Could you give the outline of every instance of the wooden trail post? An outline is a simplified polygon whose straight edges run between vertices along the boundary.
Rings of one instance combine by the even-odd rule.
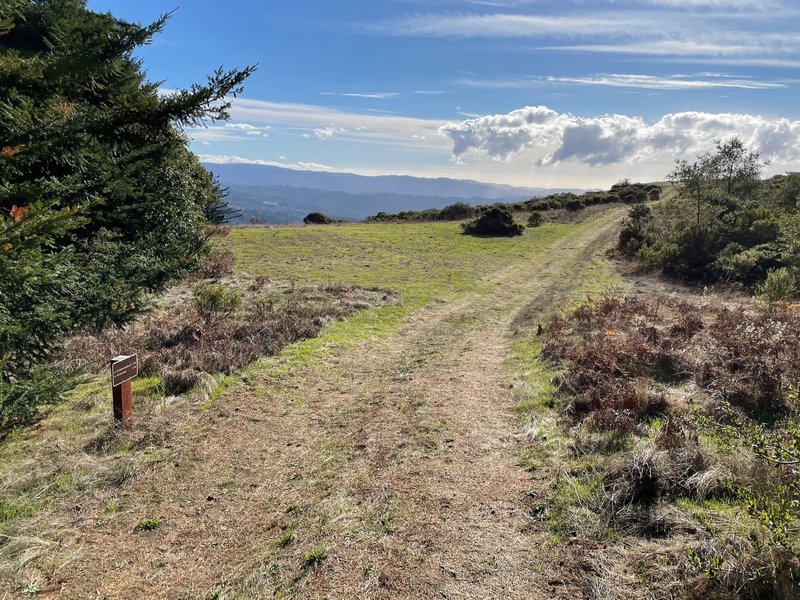
[[[114,420],[123,426],[127,427],[132,424],[132,402],[131,381],[138,373],[138,355],[122,355],[114,357],[111,361],[112,383],[113,410]]]

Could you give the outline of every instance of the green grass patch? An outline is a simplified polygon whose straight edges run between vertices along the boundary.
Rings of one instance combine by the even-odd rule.
[[[701,525],[710,535],[717,535],[722,526],[726,527],[739,522],[745,535],[753,523],[743,512],[739,504],[719,499],[711,499],[699,500],[680,498],[675,501],[677,506],[691,515],[697,523]]]
[[[396,290],[400,296],[400,303],[361,312],[327,327],[320,337],[301,341],[283,350],[278,358],[267,358],[246,369],[246,374],[265,373],[277,379],[325,354],[329,348],[354,345],[367,340],[385,338],[396,334],[410,314],[435,299],[449,299],[467,292],[479,291],[492,284],[485,277],[509,266],[529,264],[533,266],[548,259],[548,251],[565,236],[577,234],[596,225],[596,218],[577,224],[547,224],[516,238],[478,238],[462,235],[458,223],[351,224],[333,228],[321,226],[287,227],[242,227],[233,229],[224,242],[236,255],[237,269],[255,276],[267,276],[274,280],[290,282],[296,286],[345,284]],[[612,285],[609,266],[601,263],[592,266],[596,288]]]
[[[8,498],[0,501],[0,528],[17,520],[23,518],[34,516],[38,509],[37,505],[29,499],[22,497]]]

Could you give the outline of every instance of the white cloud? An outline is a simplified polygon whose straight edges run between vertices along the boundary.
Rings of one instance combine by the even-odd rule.
[[[227,123],[223,126],[227,129],[232,129],[244,131],[255,131],[258,129],[254,126],[246,123]]]
[[[407,36],[452,37],[489,37],[534,38],[555,35],[625,35],[632,31],[657,31],[663,23],[653,22],[652,17],[627,13],[607,13],[582,16],[563,16],[506,14],[502,13],[488,14],[419,14],[367,26],[368,30],[378,33]]]
[[[327,157],[346,147],[349,157],[354,151],[359,157],[359,174],[408,174],[421,176],[466,178],[535,187],[604,187],[625,176],[649,182],[663,178],[673,167],[675,158],[693,159],[698,153],[712,149],[715,140],[738,135],[772,161],[767,173],[795,170],[800,158],[800,122],[778,117],[728,113],[679,112],[648,120],[636,115],[575,116],[543,106],[527,107],[506,114],[477,116],[452,122],[392,115],[349,112],[322,106],[268,102],[240,98],[234,99],[231,110],[237,122],[246,122],[264,131],[268,125],[275,135],[314,138],[314,130],[334,130],[325,144],[313,145],[320,154],[303,162],[242,159],[243,151],[220,151],[203,159],[215,162],[249,162],[302,169],[330,170]],[[245,132],[219,127],[189,132],[197,139],[198,131],[209,139],[198,141],[196,149],[203,153],[203,141],[253,140]],[[705,73],[703,79],[727,79],[727,74]],[[276,155],[286,151],[278,146],[269,150]],[[248,155],[258,157],[250,146]]]
[[[327,139],[334,138],[366,145],[375,145],[400,149],[412,148],[417,152],[424,150],[440,154],[448,152],[448,139],[438,129],[447,122],[443,120],[423,119],[385,113],[364,114],[316,105],[289,103],[278,103],[241,98],[231,98],[231,115],[238,121],[245,121],[260,127],[271,126],[274,132],[290,131],[294,135],[310,138],[314,135]],[[415,135],[427,137],[424,142],[410,138]],[[197,129],[189,132],[194,136]]]
[[[313,130],[313,134],[320,140],[325,140],[331,138],[334,134],[344,132],[345,130],[340,128],[328,127]]]
[[[718,74],[712,74],[703,79],[684,75],[673,75],[665,77],[631,74],[606,74],[586,77],[557,77],[533,78],[533,81],[545,81],[551,83],[563,83],[570,84],[669,90],[691,90],[715,88],[729,88],[757,90],[787,88],[786,83],[776,82],[757,81],[750,79],[741,79]]]
[[[604,3],[572,2],[578,10],[569,10],[562,14],[516,14],[508,11],[484,14],[468,13],[420,13],[365,26],[365,31],[396,36],[530,39],[547,40],[547,45],[539,48],[552,51],[569,51],[634,54],[659,57],[704,57],[729,60],[733,64],[756,66],[760,60],[764,66],[793,66],[800,51],[800,36],[790,21],[799,14],[797,6],[790,7],[775,0],[655,0],[643,1],[619,0]],[[521,7],[524,3],[502,3],[510,8]]]
[[[674,8],[708,8],[732,10],[756,10],[779,9],[785,6],[778,0],[645,0],[645,4]]]
[[[693,90],[719,88],[731,88],[756,90],[779,89],[788,88],[789,80],[759,81],[752,78],[731,76],[723,74],[712,73],[696,75],[675,74],[666,76],[660,76],[637,74],[606,74],[578,77],[554,76],[533,76],[513,78],[484,80],[476,79],[463,79],[452,82],[462,87],[484,89],[522,89],[542,86],[549,84],[560,84],[672,90]]]
[[[215,155],[201,154],[197,156],[201,162],[213,164],[252,164],[266,166],[274,166],[284,168],[299,170],[326,171],[335,171],[332,167],[323,164],[311,162],[305,162],[289,163],[256,159],[251,159],[233,155]]]
[[[480,161],[481,156],[500,161],[509,161],[524,153],[541,166],[552,166],[564,163],[574,163],[595,166],[629,164],[655,160],[659,161],[678,156],[689,157],[713,147],[713,141],[739,135],[750,146],[758,150],[764,158],[781,165],[790,165],[800,159],[800,121],[741,114],[690,112],[669,114],[650,125],[640,117],[613,115],[583,118],[539,106],[520,109],[504,115],[487,116],[445,125],[441,130],[453,141],[453,156],[460,160],[470,156]]]
[[[320,92],[320,95],[337,96],[351,97],[371,99],[384,99],[397,96],[399,94],[395,92],[349,92],[345,93],[329,92]]]

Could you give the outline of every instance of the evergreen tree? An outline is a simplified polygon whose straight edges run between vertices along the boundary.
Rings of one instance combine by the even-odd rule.
[[[5,0],[0,20],[0,427],[31,416],[39,403],[55,400],[52,383],[37,375],[60,339],[76,329],[126,323],[143,309],[147,292],[156,291],[194,267],[207,248],[206,225],[225,213],[220,187],[189,150],[181,127],[228,118],[228,96],[237,94],[253,67],[229,71],[217,70],[204,85],[162,96],[157,83],[149,82],[133,52],[164,28],[169,14],[144,27],[86,9],[85,0]]]

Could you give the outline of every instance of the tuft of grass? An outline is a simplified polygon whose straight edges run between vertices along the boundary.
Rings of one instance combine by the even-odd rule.
[[[318,548],[310,551],[304,555],[304,568],[310,568],[315,566],[319,564],[327,558],[327,551],[323,548]]]
[[[15,497],[0,500],[0,527],[13,522],[21,518],[29,517],[35,515],[37,511],[37,505],[27,498],[21,497]]]
[[[275,545],[279,548],[286,548],[295,540],[296,536],[296,527],[293,525],[289,525],[283,533],[275,539]]]
[[[137,525],[137,529],[141,531],[149,531],[157,529],[161,527],[161,522],[158,518],[154,517],[149,517],[140,520]]]

